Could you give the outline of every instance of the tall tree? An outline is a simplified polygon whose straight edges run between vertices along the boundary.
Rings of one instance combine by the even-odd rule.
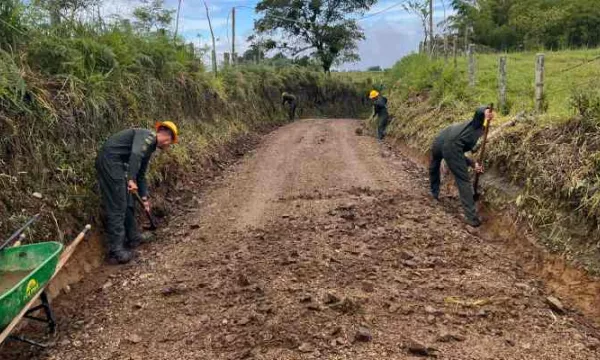
[[[377,0],[262,0],[257,4],[256,9],[261,18],[255,21],[255,30],[260,34],[271,35],[276,41],[279,49],[290,53],[294,56],[305,51],[309,51],[319,60],[324,71],[328,73],[334,64],[356,60],[360,58],[356,52],[358,41],[365,38],[363,33],[354,17],[365,13]],[[285,39],[277,41],[278,37]]]

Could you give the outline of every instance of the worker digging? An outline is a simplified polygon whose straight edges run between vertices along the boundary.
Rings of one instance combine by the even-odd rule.
[[[469,167],[473,168],[475,172],[480,174],[484,172],[482,164],[467,157],[465,153],[470,151],[477,152],[477,142],[484,134],[486,128],[494,118],[495,114],[491,106],[477,108],[472,120],[452,125],[442,130],[434,140],[431,151],[431,160],[429,168],[430,184],[430,191],[434,199],[439,200],[440,188],[440,167],[443,159],[454,177],[463,208],[466,223],[474,227],[481,226],[481,221],[476,211],[474,193],[469,174]]]
[[[125,264],[133,259],[133,250],[146,238],[138,233],[135,217],[135,201],[133,196],[141,198],[146,212],[150,213],[150,203],[148,189],[145,177],[151,156],[157,148],[165,150],[178,141],[178,127],[170,121],[156,123],[156,132],[150,130],[134,128],[121,131],[113,135],[105,142],[96,159],[96,169],[102,200],[102,204],[105,214],[105,244],[107,251],[107,259],[109,263]]]
[[[373,114],[370,118],[377,117],[377,139],[381,142],[385,136],[389,118],[387,107],[387,98],[383,96],[376,90],[372,90],[369,95],[369,97],[373,103]]]
[[[282,104],[283,106],[288,105],[288,114],[289,120],[291,123],[294,119],[297,106],[297,101],[296,96],[287,92],[283,92],[282,95]]]

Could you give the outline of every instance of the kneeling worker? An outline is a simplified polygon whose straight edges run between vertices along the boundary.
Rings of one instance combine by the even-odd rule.
[[[103,207],[106,215],[105,228],[105,243],[108,251],[107,255],[109,262],[124,264],[130,261],[133,257],[132,249],[140,243],[141,237],[137,230],[135,215],[135,203],[130,193],[138,192],[144,202],[144,206],[149,212],[150,204],[145,176],[151,156],[157,148],[166,149],[172,144],[177,143],[178,137],[178,130],[175,124],[170,121],[156,123],[156,132],[145,129],[132,129],[124,130],[113,135],[105,142],[96,159],[96,168],[101,194]]]
[[[293,121],[295,117],[295,113],[297,105],[297,101],[296,97],[292,94],[285,92],[283,93],[282,94],[282,105],[286,106],[286,102],[287,103],[289,107],[288,111],[289,121],[291,122]]]
[[[464,211],[466,223],[476,228],[482,224],[476,212],[473,190],[469,175],[468,167],[472,167],[477,173],[483,173],[483,166],[465,156],[465,152],[472,151],[475,147],[480,137],[484,134],[485,126],[489,126],[490,122],[494,119],[494,111],[489,107],[482,107],[477,109],[472,120],[450,126],[442,130],[433,142],[432,153],[429,171],[430,175],[430,188],[432,196],[437,200],[440,192],[440,163],[443,159],[454,176]]]

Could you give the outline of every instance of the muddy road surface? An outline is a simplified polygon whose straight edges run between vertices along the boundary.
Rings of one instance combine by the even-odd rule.
[[[350,120],[306,120],[290,124],[266,136],[260,146],[224,174],[223,178],[198,194],[194,209],[176,215],[154,244],[143,245],[135,262],[125,266],[100,268],[55,301],[60,330],[53,347],[43,351],[12,347],[3,350],[2,359],[209,359],[416,359],[426,357],[446,359],[600,359],[600,342],[597,331],[567,303],[549,306],[544,283],[526,271],[522,261],[528,257],[485,230],[470,230],[462,223],[458,197],[446,192],[440,203],[433,202],[427,195],[427,175],[425,169],[388,150],[372,138],[355,134],[360,123]]]

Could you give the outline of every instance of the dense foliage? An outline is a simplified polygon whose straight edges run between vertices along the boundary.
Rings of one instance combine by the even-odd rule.
[[[535,49],[541,47],[552,49],[572,47],[595,47],[600,45],[600,5],[597,0],[452,0],[452,5],[457,13],[450,19],[452,27],[462,35],[466,28],[471,28],[470,39],[476,43],[503,50]]]

